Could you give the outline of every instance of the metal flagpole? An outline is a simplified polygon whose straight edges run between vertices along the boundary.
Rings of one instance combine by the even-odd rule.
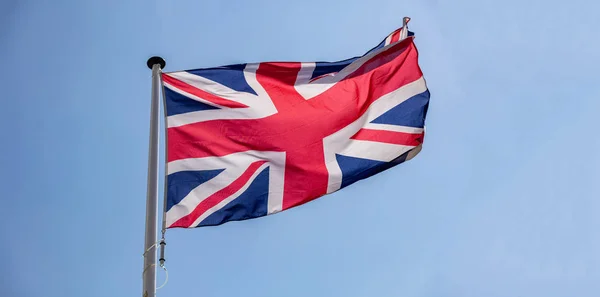
[[[154,297],[156,290],[156,269],[157,225],[158,192],[159,130],[159,104],[161,73],[161,69],[165,67],[166,63],[161,57],[152,57],[147,61],[147,65],[152,71],[151,109],[150,124],[149,147],[148,164],[147,187],[146,215],[145,230],[144,258],[143,279],[143,297]]]

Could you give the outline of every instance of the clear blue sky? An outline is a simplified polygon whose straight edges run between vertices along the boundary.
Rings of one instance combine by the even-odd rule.
[[[145,61],[151,55],[162,55],[167,61],[167,71],[264,60],[335,61],[364,53],[401,24],[402,16],[411,16],[422,67],[432,94],[424,150],[413,160],[326,197],[278,215],[209,228],[171,230],[167,233],[170,280],[157,296],[329,297],[334,296],[429,296],[434,297],[597,296],[600,291],[600,84],[599,5],[591,0],[424,1],[370,0],[316,1],[191,1],[28,1],[6,0],[0,2],[0,60],[2,64],[0,106],[0,297],[140,296],[145,206],[150,77]],[[158,285],[165,276],[159,272]]]

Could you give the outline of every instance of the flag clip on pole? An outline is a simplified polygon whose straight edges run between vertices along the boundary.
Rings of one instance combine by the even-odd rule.
[[[144,265],[142,274],[143,282],[143,297],[154,297],[156,290],[156,277],[157,219],[158,192],[159,130],[159,102],[161,80],[161,70],[166,64],[165,60],[160,57],[152,57],[147,61],[147,65],[152,71],[151,109],[150,122],[149,148],[148,163],[147,188],[146,214],[145,227],[144,260]]]

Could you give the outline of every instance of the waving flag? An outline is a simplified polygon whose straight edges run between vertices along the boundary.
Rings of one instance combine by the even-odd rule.
[[[429,93],[419,65],[413,34],[404,27],[391,33],[377,46],[362,56],[338,62],[271,62],[242,64],[211,68],[163,73],[162,77],[165,94],[167,122],[167,193],[166,228],[188,228],[219,225],[229,221],[237,221],[270,215],[302,204],[338,190],[412,158],[420,151],[424,135],[424,125],[429,99]]]

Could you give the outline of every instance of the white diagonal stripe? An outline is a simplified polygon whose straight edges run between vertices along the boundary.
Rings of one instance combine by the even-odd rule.
[[[209,216],[225,206],[232,201],[238,197],[247,190],[247,188],[251,185],[254,180],[269,164],[265,163],[258,168],[252,175],[244,185],[244,186],[237,191],[206,211],[193,222],[189,227],[192,228],[198,225],[201,221],[205,219]]]
[[[248,93],[234,90],[221,84],[198,75],[197,75],[184,71],[174,72],[166,74],[167,75],[215,96],[224,98],[228,100],[239,102],[248,106],[256,102],[255,95]]]
[[[325,159],[327,169],[329,173],[328,189],[326,193],[331,193],[340,189],[342,178],[342,173],[336,159],[335,154],[344,151],[356,155],[358,151],[365,149],[364,146],[355,140],[349,140],[354,135],[361,129],[366,126],[373,120],[380,116],[387,111],[412,97],[425,91],[427,88],[424,78],[420,78],[410,83],[403,86],[396,90],[385,95],[373,102],[364,114],[355,121],[338,131],[329,136],[325,137],[323,141],[324,145]],[[370,151],[377,152],[373,147]],[[375,157],[372,159],[379,159]]]
[[[406,133],[415,134],[419,134],[423,132],[425,130],[422,128],[406,126],[401,126],[386,124],[368,123],[363,127],[364,129],[381,130]]]
[[[266,166],[270,166],[269,179],[269,186],[268,213],[274,213],[282,210],[284,176],[285,160],[285,152],[254,151],[244,151],[221,157],[192,158],[173,161],[167,164],[167,173],[171,174],[183,171],[192,171],[226,169],[213,178],[195,188],[177,204],[173,206],[167,213],[166,220],[168,226],[185,216],[189,215],[195,208],[202,201],[230,184],[242,175],[253,162],[264,160],[267,161]]]
[[[411,146],[392,144],[380,142],[375,142],[359,140],[350,140],[349,145],[345,147],[342,151],[338,152],[338,154],[346,156],[367,159],[385,162],[389,162],[416,146]]]
[[[214,120],[241,119],[257,119],[267,117],[276,113],[277,111],[268,94],[256,79],[256,71],[259,64],[248,64],[243,72],[247,82],[259,96],[248,93],[235,91],[227,87],[203,77],[186,72],[177,72],[166,74],[213,95],[244,104],[248,106],[247,108],[228,108],[204,110],[191,112],[169,116],[167,118],[167,126],[171,128],[199,122]],[[176,88],[169,84],[164,83],[165,86],[172,90],[192,99],[214,106],[219,106],[207,100],[193,95]]]
[[[354,61],[337,73],[333,75],[323,77],[311,83],[309,82],[315,67],[315,63],[301,63],[302,67],[298,74],[296,81],[295,88],[298,93],[308,100],[326,91],[334,85],[345,78],[349,75],[354,72],[364,64],[377,55],[393,48],[393,46],[381,48],[361,57]]]

